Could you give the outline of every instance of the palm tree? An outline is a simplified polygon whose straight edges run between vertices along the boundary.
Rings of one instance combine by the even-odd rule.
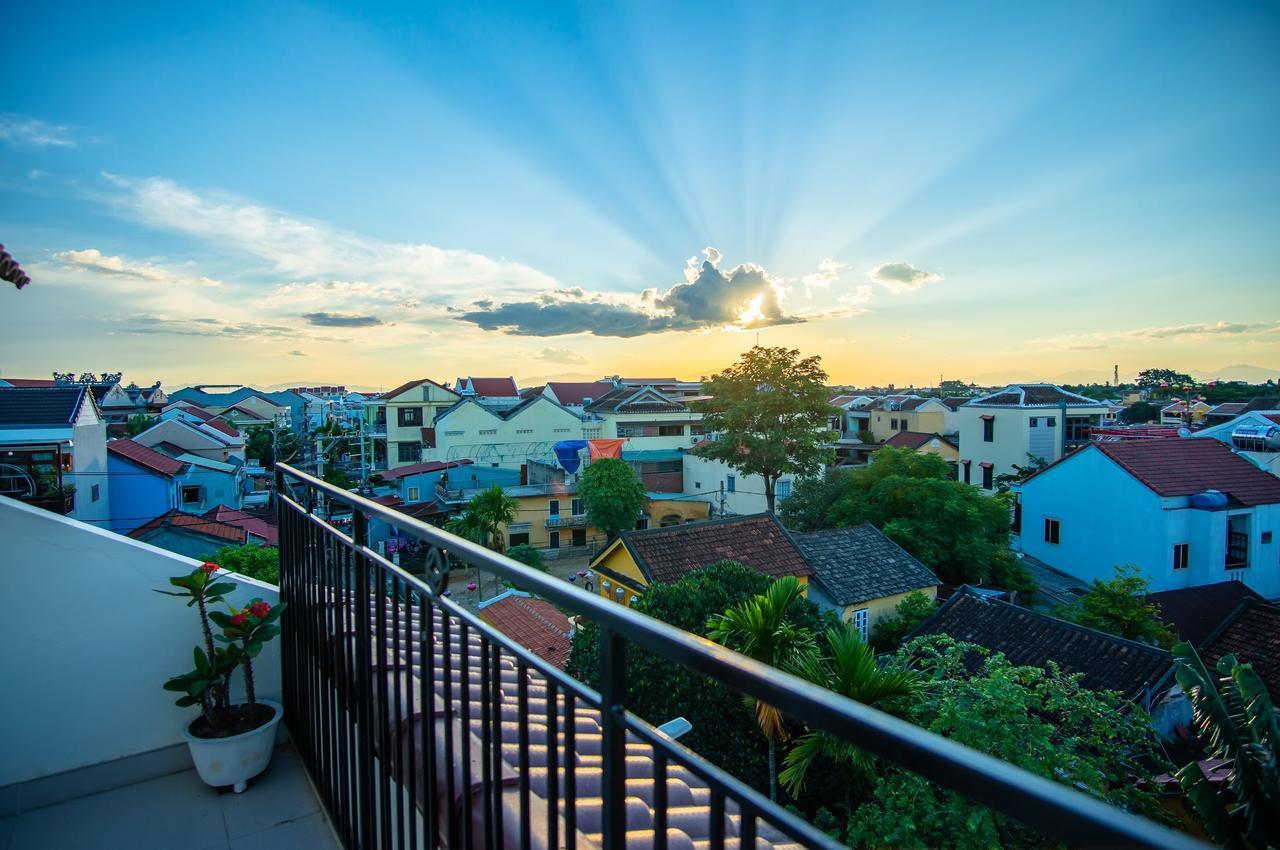
[[[851,628],[843,626],[829,628],[824,637],[830,649],[829,658],[811,654],[798,657],[785,667],[789,672],[855,701],[894,713],[901,713],[919,692],[921,683],[918,673],[908,669],[882,669],[877,665],[874,652]],[[783,786],[795,797],[802,791],[808,770],[819,757],[833,761],[844,774],[847,793],[872,769],[874,760],[872,756],[826,732],[810,731],[800,738],[784,760],[784,769],[780,776]]]
[[[758,661],[775,667],[794,662],[817,651],[813,632],[788,622],[787,613],[792,604],[803,595],[803,588],[795,577],[778,578],[764,593],[728,609],[722,614],[712,615],[707,622],[708,637]],[[777,781],[776,744],[787,736],[782,713],[774,706],[747,696],[747,704],[754,706],[757,722],[768,744],[768,764],[771,800],[777,801]]]
[[[466,513],[474,516],[479,528],[483,531],[485,545],[499,553],[505,550],[504,528],[515,520],[518,508],[518,502],[507,495],[501,486],[494,485],[472,497],[467,506]]]

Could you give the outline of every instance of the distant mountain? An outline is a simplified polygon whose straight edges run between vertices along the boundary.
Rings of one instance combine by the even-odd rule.
[[[1214,370],[1192,370],[1188,372],[1198,381],[1218,380],[1235,381],[1243,381],[1253,384],[1264,383],[1268,380],[1275,380],[1280,379],[1280,368],[1265,368],[1252,365],[1238,364]]]

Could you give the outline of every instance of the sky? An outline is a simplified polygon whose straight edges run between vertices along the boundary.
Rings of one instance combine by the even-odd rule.
[[[1280,10],[1272,3],[971,4],[646,3],[357,4],[9,4],[0,63],[0,240],[34,279],[27,289],[0,288],[0,377],[46,377],[54,370],[122,371],[138,383],[338,383],[381,388],[415,378],[510,374],[528,382],[620,374],[697,378],[722,369],[757,341],[819,355],[833,383],[929,385],[939,380],[1098,380],[1158,365],[1208,376],[1243,363],[1280,375]]]

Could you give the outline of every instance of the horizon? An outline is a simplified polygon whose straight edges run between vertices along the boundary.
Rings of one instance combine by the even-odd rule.
[[[821,355],[832,385],[935,386],[939,378],[986,384],[1041,380],[1075,384],[1160,366],[1211,378],[1280,376],[1280,62],[1276,8],[1194,8],[1147,2],[1119,8],[864,9],[833,6],[470,6],[425,8],[227,5],[214,10],[23,7],[9,11],[18,40],[0,58],[0,241],[34,280],[21,292],[4,285],[0,377],[45,378],[51,369],[118,369],[137,382],[289,384],[395,385],[422,375],[512,374],[523,381],[660,373],[693,380],[725,368],[755,342]]]

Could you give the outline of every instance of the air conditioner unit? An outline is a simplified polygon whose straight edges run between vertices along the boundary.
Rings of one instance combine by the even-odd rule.
[[[704,439],[703,435],[694,435],[690,437],[690,445],[696,445]]]

